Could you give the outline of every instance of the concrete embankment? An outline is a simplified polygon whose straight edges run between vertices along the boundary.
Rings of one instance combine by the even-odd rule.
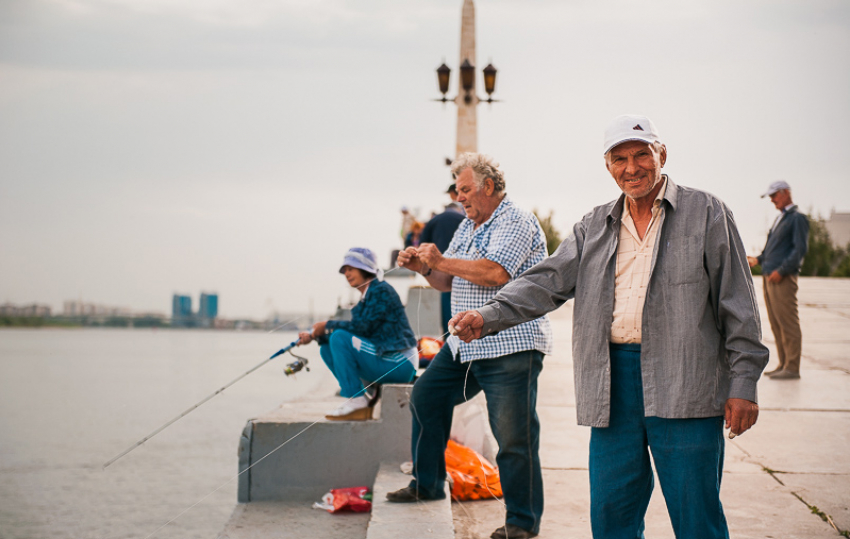
[[[850,527],[850,368],[850,279],[800,279],[800,309],[803,331],[802,379],[794,381],[761,380],[759,386],[761,412],[757,425],[744,435],[727,442],[722,497],[732,537],[739,539],[773,538],[801,539],[837,538]],[[221,537],[254,539],[300,537],[332,538],[449,537],[468,539],[486,537],[504,521],[504,508],[499,500],[457,503],[446,502],[390,506],[382,501],[384,492],[406,485],[408,477],[397,472],[397,462],[409,458],[404,449],[409,442],[409,413],[397,396],[385,396],[383,407],[398,406],[396,411],[381,414],[407,423],[389,427],[359,427],[383,429],[383,436],[397,437],[399,453],[381,464],[374,464],[376,501],[372,514],[329,514],[309,507],[321,494],[320,489],[356,485],[336,482],[316,487],[293,484],[301,492],[300,499],[240,503]],[[557,351],[547,359],[541,376],[538,409],[542,424],[541,447],[546,503],[540,539],[590,538],[587,456],[589,429],[576,426],[570,342],[572,307],[570,303],[552,315]],[[280,466],[302,466],[300,481],[307,481],[311,469],[306,462],[329,462],[357,449],[346,441],[356,440],[354,434],[335,443],[304,447],[281,459]],[[674,538],[660,488],[656,487],[647,516],[646,536],[658,539]],[[324,410],[334,407],[329,397],[317,397],[312,401],[276,413],[279,420],[293,423],[318,420]],[[762,305],[764,339],[771,351],[771,370],[775,365],[775,346]],[[262,479],[270,489],[277,479],[274,475]],[[761,281],[756,279],[757,293],[761,302]],[[305,461],[296,455],[315,452]],[[308,493],[312,487],[319,496]]]
[[[850,530],[850,380],[850,279],[800,278],[799,300],[803,335],[802,379],[777,382],[763,377],[759,383],[760,417],[753,430],[727,443],[725,466],[721,496],[733,539],[813,539],[842,537],[839,532]],[[538,410],[541,420],[541,460],[543,465],[546,505],[540,539],[591,538],[589,519],[589,491],[587,465],[589,429],[576,426],[571,355],[572,306],[570,302],[552,316],[557,351],[546,359],[541,377]],[[504,519],[504,509],[497,501],[453,504],[457,539],[485,538]],[[655,539],[674,538],[661,490],[657,483],[648,511],[646,536]],[[764,341],[772,353],[768,371],[776,366],[776,350],[763,302],[761,278],[756,278],[756,292],[760,302]]]

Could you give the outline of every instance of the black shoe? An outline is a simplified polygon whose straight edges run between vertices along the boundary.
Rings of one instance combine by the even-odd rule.
[[[506,524],[505,526],[497,528],[491,535],[491,539],[529,539],[537,536],[537,533],[521,528],[512,524]]]
[[[386,498],[389,502],[396,503],[408,503],[440,499],[444,499],[445,496],[438,498],[433,498],[426,496],[414,487],[408,486],[396,491],[387,493]]]
[[[381,395],[381,390],[382,386],[375,384],[373,387],[373,392],[369,392],[367,389],[366,395],[369,399],[369,406],[374,407],[380,399]]]
[[[771,376],[771,380],[789,380],[800,379],[800,374],[797,372],[786,370],[777,373]]]

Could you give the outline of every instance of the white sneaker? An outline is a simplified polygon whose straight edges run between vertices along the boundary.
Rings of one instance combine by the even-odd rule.
[[[371,415],[372,409],[369,405],[369,399],[362,395],[351,399],[343,404],[335,410],[327,414],[325,417],[330,420],[360,420],[371,419]]]

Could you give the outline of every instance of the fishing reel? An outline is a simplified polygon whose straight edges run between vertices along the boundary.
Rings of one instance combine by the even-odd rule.
[[[293,375],[305,368],[308,373],[311,370],[308,366],[309,362],[307,358],[302,357],[295,354],[290,350],[289,352],[292,356],[296,358],[293,362],[289,363],[284,366],[284,372],[286,376]]]

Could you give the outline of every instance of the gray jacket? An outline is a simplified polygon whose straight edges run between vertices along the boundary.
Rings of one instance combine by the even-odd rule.
[[[677,186],[668,177],[643,313],[641,359],[645,415],[666,418],[697,418],[723,415],[727,398],[739,398],[757,402],[757,382],[768,360],[768,350],[760,343],[761,328],[751,275],[731,211],[715,196],[690,188]],[[613,315],[616,257],[624,196],[617,200],[595,208],[574,226],[572,233],[551,256],[527,271],[479,309],[484,319],[483,334],[489,334],[531,320],[555,309],[575,297],[573,321],[573,355],[578,423],[603,428],[609,424],[611,387],[609,341]]]

